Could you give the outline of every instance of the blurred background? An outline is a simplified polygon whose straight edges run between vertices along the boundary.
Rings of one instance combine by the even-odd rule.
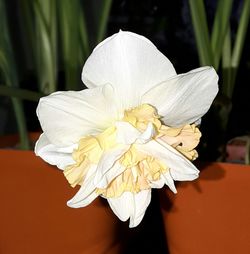
[[[23,149],[31,148],[27,136],[28,132],[39,132],[40,128],[35,112],[38,100],[42,96],[58,90],[79,90],[85,88],[80,79],[81,70],[86,59],[96,45],[105,38],[119,31],[119,29],[132,31],[147,37],[168,57],[175,67],[179,74],[204,65],[213,65],[220,77],[220,92],[208,114],[203,119],[201,126],[203,135],[199,149],[200,159],[210,161],[226,159],[226,144],[232,138],[249,134],[250,126],[248,119],[250,105],[249,94],[250,70],[249,30],[248,26],[250,5],[249,0],[196,0],[181,0],[175,1],[153,0],[138,1],[126,0],[60,0],[0,0],[0,72],[0,135],[19,133],[21,137],[19,147]]]
[[[15,148],[22,149],[33,149],[28,133],[41,131],[35,112],[39,98],[45,95],[58,90],[79,90],[85,88],[80,79],[82,66],[95,46],[105,38],[122,29],[138,33],[147,37],[167,56],[176,68],[177,73],[183,73],[200,66],[209,65],[216,69],[220,78],[220,91],[209,112],[202,120],[201,129],[203,135],[198,150],[201,161],[228,161],[228,148],[232,139],[236,137],[240,137],[235,145],[241,148],[241,155],[231,158],[237,162],[249,163],[250,103],[250,35],[249,30],[250,0],[178,0],[174,1],[156,0],[134,1],[130,0],[0,0],[0,136],[4,137],[18,133],[20,138]],[[159,220],[146,219],[141,228],[145,227],[143,231],[161,225]],[[160,216],[157,210],[147,212],[147,218]],[[10,143],[2,143],[0,138],[0,147],[15,147]],[[165,248],[163,243],[160,248]]]

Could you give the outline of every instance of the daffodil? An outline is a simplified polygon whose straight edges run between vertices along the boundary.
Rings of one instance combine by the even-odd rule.
[[[135,227],[140,223],[150,202],[152,188],[161,188],[166,184],[176,194],[174,180],[180,181],[197,179],[199,173],[198,169],[190,162],[198,157],[195,148],[199,142],[201,134],[197,126],[202,116],[206,113],[218,91],[218,77],[213,67],[202,67],[183,74],[178,75],[170,61],[145,37],[129,32],[120,31],[102,42],[94,50],[85,63],[82,73],[82,80],[88,89],[77,91],[57,92],[41,99],[37,109],[37,113],[43,132],[36,144],[35,152],[47,162],[63,170],[65,176],[72,187],[80,185],[80,189],[72,199],[67,202],[68,206],[77,208],[86,206],[99,196],[106,198],[114,213],[123,221],[130,219],[130,227]]]

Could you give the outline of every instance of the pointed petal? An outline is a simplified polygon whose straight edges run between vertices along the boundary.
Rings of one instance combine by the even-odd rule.
[[[135,227],[140,223],[143,218],[147,208],[150,203],[151,199],[151,189],[149,190],[143,190],[136,194],[132,194],[133,196],[133,200],[132,198],[134,205],[131,207],[134,207],[134,209],[130,217],[130,222],[129,227],[131,228]]]
[[[108,38],[98,45],[87,60],[83,68],[82,75],[83,82],[89,87],[94,87],[109,83],[113,85],[120,99],[124,109],[130,108],[138,105],[140,98],[140,96],[153,86],[167,79],[172,76],[176,75],[174,68],[170,62],[149,40],[142,36],[129,32],[124,32],[120,31],[120,32]]]
[[[89,170],[86,176],[86,178],[82,184],[81,187],[74,197],[70,200],[67,203],[68,206],[73,208],[77,208],[84,207],[90,204],[98,195],[95,191],[95,186],[93,182],[96,170],[96,165],[92,165]]]
[[[103,175],[100,174],[99,176],[95,178],[95,182],[94,183],[97,189],[98,188],[103,189],[107,187],[111,181],[121,174],[125,169],[125,167],[118,162],[120,161],[118,161]]]
[[[120,172],[123,168],[118,165],[117,165],[113,168],[117,160],[129,149],[129,145],[123,145],[111,150],[106,151],[102,156],[98,164],[96,171],[96,175],[94,180],[94,184],[99,188],[103,188],[100,186],[106,185],[109,183],[111,178],[115,177],[115,176],[117,172],[114,172],[114,170],[118,170]],[[108,171],[112,170],[111,171],[111,172]]]
[[[35,146],[35,153],[36,155],[41,157],[43,160],[52,165],[56,165],[59,169],[64,169],[66,166],[74,164],[75,162],[72,157],[72,153],[76,145],[73,145],[65,147],[61,147],[61,148],[57,147],[49,142],[49,141],[45,134],[43,134],[45,133],[41,134]]]
[[[37,114],[44,132],[51,143],[60,147],[68,146],[78,142],[81,137],[91,134],[95,134],[100,132],[109,127],[112,121],[118,116],[113,103],[113,89],[110,85],[106,85],[103,87],[99,87],[92,89],[87,89],[79,92],[71,91],[54,93],[46,97],[41,98],[37,110]]]
[[[109,204],[111,208],[117,217],[122,221],[127,221],[130,216],[133,209],[132,206],[133,205],[132,200],[132,196],[133,194],[129,192],[124,192],[120,197],[114,198],[107,198]]]
[[[208,110],[218,91],[218,77],[215,71],[212,67],[204,67],[193,70],[187,73],[175,76],[156,86],[143,95],[142,103],[147,103],[152,105],[157,108],[159,115],[163,116],[163,120],[166,125],[173,126],[181,126],[185,124],[189,124],[199,120]]]
[[[187,159],[177,151],[173,148],[159,139],[155,141],[153,140],[143,145],[137,145],[136,148],[140,151],[155,157],[156,158],[157,158],[163,162],[170,168],[169,170],[171,177],[175,180],[183,181],[188,180],[193,180],[197,178],[199,173],[199,170]]]
[[[111,208],[116,215],[120,220],[125,221],[130,217],[130,222],[129,226],[130,228],[135,227],[140,223],[144,216],[146,210],[151,200],[151,190],[144,190],[137,193],[136,194],[129,192],[124,192],[120,197],[114,198],[108,198],[108,201]]]
[[[174,181],[170,174],[170,171],[167,171],[162,177],[164,178],[165,182],[165,184],[169,187],[172,192],[176,194],[177,192],[174,182]]]

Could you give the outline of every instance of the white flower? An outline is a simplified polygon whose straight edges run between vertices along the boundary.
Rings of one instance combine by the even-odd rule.
[[[44,132],[36,143],[35,153],[49,163],[63,169],[65,175],[72,186],[81,185],[80,191],[67,203],[71,207],[83,207],[89,204],[99,195],[106,198],[115,214],[123,221],[130,219],[130,228],[138,225],[143,217],[151,198],[151,188],[160,188],[165,184],[169,186],[172,191],[176,192],[174,181],[192,180],[198,177],[199,170],[189,161],[197,158],[197,152],[193,149],[197,146],[201,134],[195,124],[206,113],[218,91],[218,77],[214,69],[210,67],[199,68],[178,76],[170,61],[146,38],[130,32],[120,32],[108,38],[97,46],[84,65],[82,73],[82,79],[88,89],[80,91],[57,92],[41,99],[37,109],[37,114]]]

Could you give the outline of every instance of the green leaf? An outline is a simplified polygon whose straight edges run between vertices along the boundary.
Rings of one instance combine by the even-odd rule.
[[[86,20],[83,8],[79,9],[79,24],[80,42],[80,46],[81,44],[80,50],[81,54],[79,54],[79,60],[81,66],[85,61],[89,55],[90,53],[90,45],[88,33],[86,24]]]
[[[18,78],[14,59],[11,44],[6,14],[6,10],[4,2],[0,0],[0,29],[1,33],[0,38],[0,71],[5,82],[7,86],[12,87],[18,87]],[[24,112],[23,108],[22,101],[16,98],[11,98],[12,103],[16,118],[19,134],[20,135],[21,149],[29,149],[29,142]]]
[[[12,97],[24,100],[33,101],[37,102],[41,97],[45,96],[45,94],[31,91],[29,90],[14,87],[10,87],[5,85],[0,85],[0,94],[1,96],[5,96]]]
[[[242,8],[242,12],[241,14],[239,26],[237,32],[235,43],[233,50],[232,59],[232,65],[234,68],[238,68],[245,40],[247,29],[249,21],[250,11],[250,0],[245,0],[243,5]]]
[[[33,6],[35,14],[35,50],[36,66],[36,70],[39,81],[40,90],[44,93],[51,93],[56,91],[57,71],[57,23],[56,0],[34,0],[30,2]]]
[[[222,54],[222,85],[221,87],[223,96],[224,95],[228,97],[226,98],[231,98],[231,74],[232,70],[231,61],[231,36],[230,29],[229,26],[224,40],[224,42]]]
[[[35,64],[34,60],[35,46],[35,38],[34,33],[35,30],[33,7],[29,0],[20,0],[18,3],[19,5],[21,18],[19,19],[19,23],[21,31],[21,39],[22,45],[21,45],[24,51],[25,58],[24,61],[26,62],[27,66],[24,67],[28,69],[33,69],[33,68]]]
[[[59,6],[58,4],[59,10],[59,21],[60,31],[62,46],[62,53],[66,79],[66,90],[77,90],[80,81],[79,77],[80,69],[79,61],[80,43],[81,43],[80,39],[79,22],[83,21],[78,19],[81,13],[81,5],[79,0],[70,0],[72,1],[65,0],[61,0]]]
[[[189,0],[189,3],[194,30],[198,52],[200,63],[202,66],[207,65],[214,65],[213,62],[213,58],[211,46],[209,36],[208,27],[206,18],[206,14],[203,0]]]
[[[222,91],[224,95],[231,99],[232,98],[235,85],[236,78],[241,57],[247,31],[248,23],[249,25],[250,9],[250,0],[245,0],[243,5],[239,24],[236,36],[235,45],[234,43],[233,52],[231,49],[231,44],[230,31],[228,28],[228,32],[225,39],[223,51],[223,63],[222,61],[223,76]]]
[[[104,0],[103,3],[103,5],[101,11],[100,19],[98,24],[97,39],[97,43],[101,42],[103,39],[105,35],[107,26],[108,19],[112,3],[112,0]]]
[[[230,17],[232,6],[232,0],[219,0],[217,6],[215,17],[213,25],[211,40],[212,49],[215,69],[218,70],[219,64],[221,58],[222,50],[225,38],[228,28],[230,25]]]

